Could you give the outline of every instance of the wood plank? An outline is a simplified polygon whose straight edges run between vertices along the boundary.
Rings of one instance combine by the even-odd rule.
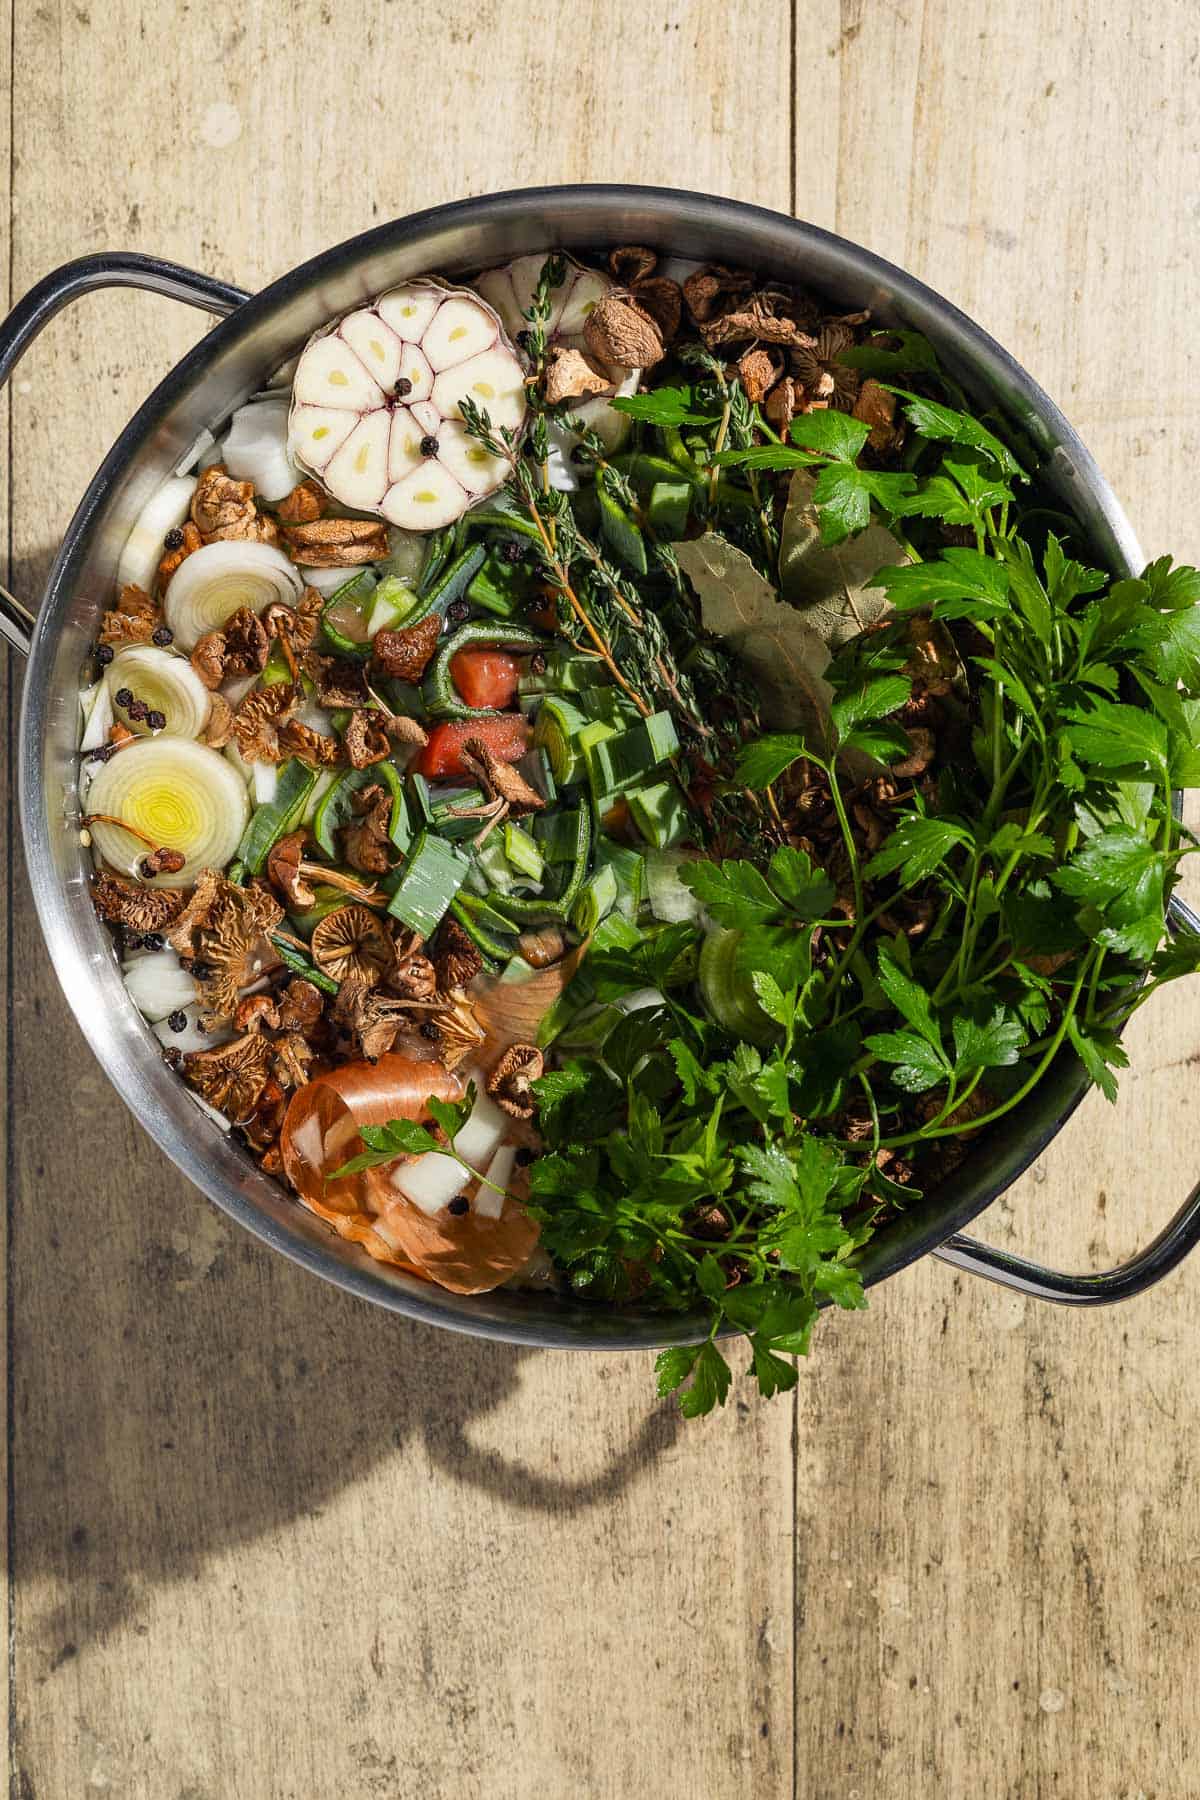
[[[68,1020],[22,893],[13,925],[20,993],[15,1216],[16,1792],[281,1799],[333,1794],[488,1796],[783,1793],[791,1789],[791,1415],[741,1407],[686,1435],[651,1398],[649,1357],[570,1359],[481,1346],[397,1324],[300,1275],[233,1232],[157,1155],[110,1091]],[[601,176],[709,187],[787,207],[790,165],[788,13],[768,0],[740,7],[734,55],[729,20],[688,5],[577,4],[526,11],[489,0],[423,34],[407,8],[301,0],[281,23],[267,8],[233,14],[18,0],[18,284],[85,247],[132,243],[250,284],[394,211],[512,184]],[[20,557],[38,567],[113,429],[198,328],[156,301],[96,296],[50,331],[27,366],[32,392],[18,399],[14,527]],[[56,1127],[69,1094],[71,1134]]]
[[[798,1487],[796,1790],[841,1800],[872,1794],[973,1794],[983,1800],[1190,1794],[1197,1750],[1191,1676],[1199,1647],[1192,1574],[1200,1546],[1193,1433],[1200,1383],[1189,1348],[1200,1325],[1200,1281],[1195,1267],[1121,1310],[1093,1317],[1041,1307],[925,1263],[880,1290],[867,1317],[836,1322],[800,1389]],[[1049,4],[866,6],[846,0],[838,43],[840,146],[833,224],[928,279],[1009,345],[1076,420],[1127,505],[1148,553],[1200,557],[1193,496],[1200,352],[1193,323],[1200,146],[1186,83],[1200,53],[1196,11],[1182,0],[1166,5],[1149,32],[1137,7],[1086,0],[1070,16]],[[980,1234],[1070,1267],[1109,1266],[1154,1235],[1195,1179],[1195,987],[1158,997],[1128,1035],[1132,1064],[1115,1110],[1093,1096],[1027,1178],[980,1223]]]
[[[0,1090],[6,1100],[0,1125],[0,1162],[3,1203],[0,1207],[0,1266],[6,1273],[0,1285],[0,1390],[4,1395],[5,1425],[3,1455],[4,1488],[8,1495],[10,1426],[8,1399],[8,1323],[7,1280],[10,1190],[9,1035],[7,1029],[0,1037]],[[13,74],[11,0],[0,0],[0,220],[9,218],[12,174],[11,107]],[[13,591],[10,491],[9,403],[7,389],[0,386],[0,582]],[[0,1013],[8,1021],[11,1001],[11,881],[21,878],[4,853],[2,878],[4,883],[3,952],[0,956]],[[15,786],[15,765],[9,753],[8,732],[0,732],[0,792],[4,794],[5,846],[12,846],[18,838]],[[17,708],[23,671],[21,657],[5,649],[3,678],[5,714],[11,718]],[[7,1517],[2,1551],[4,1578],[0,1595],[0,1631],[8,1642],[10,1578]],[[7,228],[0,232],[0,293],[6,306],[11,304],[11,241]],[[6,1677],[5,1703],[0,1711],[0,1766],[8,1767],[9,1733],[8,1681]]]

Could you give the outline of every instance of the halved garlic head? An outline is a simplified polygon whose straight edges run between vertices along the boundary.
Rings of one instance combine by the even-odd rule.
[[[293,380],[289,443],[292,455],[318,478],[335,499],[357,511],[380,514],[396,527],[424,533],[450,524],[478,500],[497,489],[511,472],[511,460],[493,456],[462,427],[461,402],[467,398],[488,415],[495,430],[518,434],[527,414],[523,370],[495,311],[475,294],[427,281],[416,281],[391,291],[310,340],[300,357]]]

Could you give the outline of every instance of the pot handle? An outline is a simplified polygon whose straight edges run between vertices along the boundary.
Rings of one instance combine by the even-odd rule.
[[[211,313],[226,315],[250,297],[246,291],[178,265],[132,252],[111,252],[80,257],[47,274],[26,293],[0,325],[0,384],[5,383],[30,345],[58,312],[82,295],[103,287],[135,287],[162,294]],[[30,610],[0,585],[0,634],[14,649],[28,655],[34,618]]]
[[[948,1264],[1031,1297],[1066,1305],[1085,1306],[1103,1305],[1130,1299],[1163,1279],[1200,1243],[1200,1182],[1167,1226],[1145,1249],[1112,1270],[1093,1274],[1072,1274],[1050,1270],[1034,1262],[957,1233],[932,1252],[934,1256]],[[1200,932],[1200,916],[1184,901],[1173,895],[1167,908],[1168,930]]]

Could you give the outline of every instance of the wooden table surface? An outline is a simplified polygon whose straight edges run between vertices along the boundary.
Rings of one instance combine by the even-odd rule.
[[[1119,1311],[1087,1317],[1038,1307],[925,1262],[874,1293],[870,1310],[825,1325],[794,1396],[685,1427],[653,1395],[650,1357],[538,1355],[408,1327],[300,1273],[227,1224],[145,1139],[81,1041],[50,970],[17,857],[7,887],[7,1303],[11,1795],[24,1800],[107,1794],[130,1800],[322,1800],[343,1797],[941,1800],[1183,1800],[1200,1792],[1196,1710],[1200,1265]],[[1147,550],[1199,557],[1200,14],[1184,0],[801,0],[500,2],[418,9],[394,0],[315,0],[226,8],[98,0],[0,0],[0,53],[13,104],[0,107],[2,278],[13,297],[66,257],[116,246],[152,251],[251,287],[372,223],[448,198],[552,180],[627,179],[711,190],[793,212],[867,244],[933,283],[1008,344],[1078,424],[1126,503]],[[1119,1106],[1092,1098],[1032,1173],[986,1218],[986,1235],[1080,1267],[1119,1259],[1158,1228],[1196,1176],[1200,993],[1185,985],[1139,1017]],[[205,323],[163,300],[121,293],[87,299],[45,333],[14,381],[0,487],[12,589],[35,596],[60,530],[113,434]],[[11,753],[22,669],[7,673]]]

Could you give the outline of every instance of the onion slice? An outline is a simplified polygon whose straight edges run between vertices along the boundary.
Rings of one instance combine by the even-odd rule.
[[[116,710],[124,724],[137,735],[149,735],[152,729],[145,720],[132,718],[126,709],[116,706],[115,696],[126,688],[150,710],[162,712],[166,722],[160,729],[162,734],[182,738],[197,738],[207,725],[211,704],[209,692],[188,659],[152,645],[133,645],[119,653],[105,671],[105,679]]]
[[[262,499],[269,503],[281,500],[299,483],[301,476],[288,454],[288,398],[284,395],[244,405],[234,412],[223,446],[223,460],[228,473],[237,480],[251,481]]]
[[[257,614],[274,601],[293,606],[303,590],[303,580],[290,560],[274,546],[251,541],[221,540],[202,546],[181,563],[168,582],[164,603],[165,618],[179,649],[190,653],[204,634],[221,629],[235,612],[246,607]]]
[[[127,538],[119,559],[116,579],[119,587],[131,584],[139,586],[148,593],[152,592],[159,562],[163,555],[163,539],[167,532],[180,526],[187,517],[197,482],[195,476],[172,476],[163,482],[144,505]]]
[[[125,820],[156,845],[181,852],[186,860],[178,872],[157,878],[148,885],[189,886],[203,867],[222,868],[233,858],[251,812],[246,787],[230,762],[220,753],[194,741],[161,735],[127,745],[97,771],[88,794],[88,811]],[[121,875],[139,877],[139,865],[147,853],[147,843],[114,825],[98,821],[91,826],[92,841],[105,862]]]
[[[139,1012],[151,1023],[162,1021],[173,1013],[186,1009],[197,1000],[196,980],[183,969],[178,956],[173,950],[164,949],[127,960],[123,965],[125,984]]]

